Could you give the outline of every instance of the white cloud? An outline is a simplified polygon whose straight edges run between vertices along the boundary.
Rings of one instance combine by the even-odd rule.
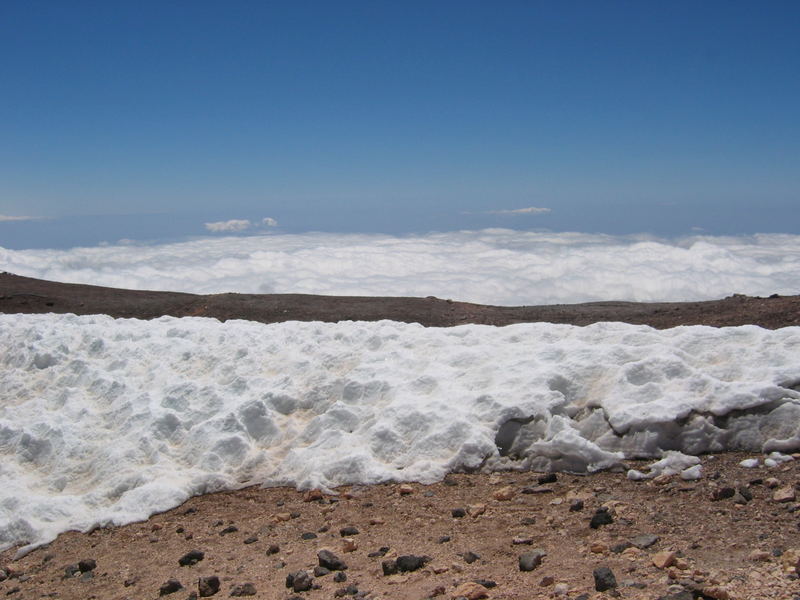
[[[800,235],[768,234],[744,237],[693,236],[674,241],[642,236],[616,236],[593,234],[530,232],[493,229],[399,237],[361,234],[286,234],[209,238],[180,243],[142,246],[134,253],[122,245],[66,250],[0,250],[0,269],[31,277],[117,287],[209,293],[231,292],[254,293],[262,292],[348,295],[429,296],[502,305],[562,303],[602,300],[667,301],[714,299],[737,293],[755,295],[794,294],[800,277]]]
[[[215,232],[236,232],[243,231],[250,228],[252,224],[249,220],[243,219],[233,219],[231,220],[205,223],[205,227],[208,231]]]
[[[524,207],[526,208],[512,209],[502,209],[486,211],[487,214],[508,215],[544,214],[551,212],[551,208],[541,207]]]
[[[40,217],[22,216],[16,216],[4,215],[0,214],[0,222],[19,221],[36,220]]]
[[[274,218],[268,217],[266,217],[262,219],[262,223],[264,226],[271,227],[276,227],[278,226],[278,222]]]

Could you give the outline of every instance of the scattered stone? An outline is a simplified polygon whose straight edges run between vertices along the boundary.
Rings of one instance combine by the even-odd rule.
[[[337,571],[332,579],[336,582],[339,583],[343,582],[347,580],[347,575],[342,571]]]
[[[389,576],[398,573],[398,568],[395,560],[384,560],[381,564],[384,577],[385,576]]]
[[[467,564],[471,564],[481,558],[479,554],[469,551],[462,554],[462,557]]]
[[[537,479],[538,484],[542,485],[556,482],[558,478],[556,473],[548,473],[541,476]]]
[[[377,557],[381,557],[386,555],[390,548],[388,547],[382,547],[377,550],[377,551],[369,553],[368,557],[372,558]]]
[[[581,499],[574,499],[570,502],[569,509],[570,512],[578,512],[583,510],[584,506],[584,501]]]
[[[451,598],[465,598],[468,600],[478,600],[488,598],[488,594],[485,587],[475,582],[465,582],[457,587],[451,594]]]
[[[526,494],[538,494],[553,493],[554,489],[546,486],[534,486],[532,487],[524,487],[521,491],[521,493]]]
[[[522,526],[523,525],[532,525],[536,524],[536,518],[534,517],[524,517],[521,521]]]
[[[546,557],[546,553],[541,549],[537,549],[530,552],[525,553],[519,556],[519,570],[526,572],[532,571],[542,564],[543,558]]]
[[[443,481],[444,485],[451,486],[458,486],[458,482],[456,478],[451,474],[449,474],[444,477]]]
[[[441,544],[444,543],[451,541],[451,537],[446,535],[439,538],[438,537],[437,543]]]
[[[351,538],[345,538],[341,541],[343,541],[343,551],[347,553],[348,552],[352,552],[358,549],[357,543]]]
[[[411,485],[407,484],[403,484],[398,487],[398,491],[401,496],[408,495],[412,494],[414,492],[414,488]]]
[[[451,514],[453,518],[462,518],[466,515],[466,511],[462,508],[456,508],[451,510]]]
[[[768,561],[772,557],[772,553],[762,550],[753,550],[749,555],[749,560],[756,562],[761,562]]]
[[[597,509],[595,513],[592,517],[589,524],[592,529],[597,529],[604,525],[613,524],[613,518],[606,507],[602,507]]]
[[[467,507],[467,513],[474,518],[483,514],[486,512],[487,506],[484,502],[479,504],[471,505]]]
[[[200,597],[209,597],[214,595],[220,590],[220,581],[218,576],[208,576],[206,577],[200,577],[198,581],[198,591]]]
[[[1,582],[7,579],[8,575],[4,569],[0,569],[0,582]]]
[[[348,537],[354,535],[358,535],[360,532],[356,527],[352,526],[346,526],[348,527],[341,528],[339,532],[341,537]]]
[[[291,573],[287,575],[285,584],[287,588],[291,588],[296,593],[307,591],[311,589],[313,585],[313,579],[305,570],[301,570],[294,573]]]
[[[321,577],[330,574],[330,570],[324,567],[320,566],[316,566],[313,570],[313,575],[316,577]]]
[[[734,496],[736,492],[735,488],[726,486],[713,490],[711,497],[711,501],[719,501],[730,498]]]
[[[660,537],[656,535],[652,534],[642,534],[635,537],[631,540],[631,544],[636,547],[640,549],[645,549],[650,547],[657,543],[660,539]]]
[[[410,572],[415,571],[422,567],[432,559],[427,556],[404,555],[398,557],[396,560],[397,569],[401,572]]]
[[[589,548],[590,552],[597,554],[604,554],[608,553],[609,549],[607,545],[600,542],[596,542],[591,544]]]
[[[159,596],[169,595],[183,589],[183,585],[179,581],[175,579],[170,579],[159,587]]]
[[[242,584],[238,584],[233,587],[231,591],[230,596],[235,597],[254,596],[257,592],[255,585],[251,583],[246,583]]]
[[[494,498],[499,501],[508,501],[514,498],[516,494],[515,490],[510,486],[506,486],[498,490],[493,493]]]
[[[548,587],[555,584],[555,577],[547,575],[549,576],[545,576],[540,580],[539,585],[541,587]]]
[[[204,552],[197,550],[193,550],[183,555],[179,560],[179,566],[191,566],[196,564],[204,559]]]
[[[319,565],[328,569],[331,571],[342,571],[347,569],[348,567],[344,561],[328,550],[320,550],[317,554]]]
[[[95,559],[85,559],[78,562],[77,567],[78,565],[78,570],[82,573],[93,571],[97,565]]]
[[[280,550],[279,545],[277,544],[270,544],[266,551],[266,554],[269,555],[277,554]]]
[[[312,489],[304,493],[303,500],[305,502],[310,502],[322,500],[324,496],[322,492],[318,489]]]
[[[301,534],[301,539],[306,540],[316,539],[318,537],[316,533],[310,532],[305,532]]]
[[[524,537],[520,536],[518,537],[514,537],[512,540],[512,544],[515,545],[532,545],[533,541],[533,537]]]
[[[633,547],[633,543],[626,541],[615,544],[610,547],[610,552],[617,554],[624,552],[628,549]]]
[[[596,591],[603,592],[617,587],[617,584],[615,576],[611,569],[607,567],[601,567],[594,569],[593,574]]]
[[[794,488],[791,486],[786,486],[776,490],[773,494],[773,500],[781,503],[794,501],[796,498],[796,494]]]
[[[230,525],[219,532],[219,535],[224,535],[232,533],[238,532],[238,528],[234,525]]]
[[[80,572],[79,568],[77,563],[75,564],[71,564],[64,567],[64,574],[65,578],[69,578],[73,577]]]
[[[769,477],[771,478],[766,479],[765,484],[767,488],[773,489],[779,487],[781,483],[779,479],[773,477]]]
[[[665,550],[654,554],[651,560],[653,565],[660,569],[665,569],[675,564],[677,557],[676,551]]]
[[[725,588],[716,584],[711,586],[703,587],[702,592],[703,597],[707,597],[716,600],[731,600],[732,597],[729,591]]]
[[[683,590],[677,592],[671,593],[660,597],[656,600],[695,600],[695,595],[691,592],[687,590]]]
[[[244,544],[248,545],[257,542],[259,538],[256,536],[250,536],[243,541]]]

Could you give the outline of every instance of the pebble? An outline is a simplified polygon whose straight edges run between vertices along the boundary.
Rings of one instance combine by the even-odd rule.
[[[465,582],[457,587],[451,594],[451,598],[467,598],[467,600],[478,600],[488,598],[488,594],[485,587],[475,582]]]
[[[342,571],[347,569],[348,567],[345,562],[333,553],[328,550],[322,549],[317,554],[319,565],[328,569],[331,571]]]
[[[408,495],[412,494],[414,491],[414,487],[408,484],[403,484],[398,487],[398,491],[400,495]]]
[[[542,564],[543,558],[546,557],[546,552],[541,549],[537,549],[530,552],[525,553],[519,556],[519,570],[526,572],[532,571]]]
[[[277,544],[270,544],[266,551],[266,554],[269,555],[277,554],[280,550],[279,545]]]
[[[589,526],[593,529],[597,529],[604,525],[613,524],[613,518],[609,512],[607,508],[602,507],[597,509],[595,513],[591,518]]]
[[[533,537],[514,537],[512,540],[512,544],[515,545],[532,545],[533,541]]]
[[[677,558],[677,554],[673,551],[666,550],[657,553],[651,558],[653,565],[660,569],[664,569],[669,567],[675,564]]]
[[[230,596],[235,597],[254,596],[257,592],[255,585],[251,583],[242,583],[234,586],[231,591]]]
[[[354,535],[358,535],[360,532],[356,527],[352,526],[348,526],[340,529],[339,533],[341,537],[348,537]]]
[[[198,581],[198,590],[200,597],[209,597],[214,595],[220,590],[220,579],[216,576],[209,576],[205,577],[200,577]]]
[[[493,495],[494,498],[499,501],[508,501],[514,498],[516,494],[515,490],[511,486],[506,486],[494,492]]]
[[[250,536],[243,541],[244,544],[248,545],[257,542],[259,538],[256,536]]]
[[[571,512],[578,512],[584,510],[584,501],[581,499],[574,499],[570,501],[569,510]]]
[[[347,580],[347,576],[343,571],[339,571],[337,572],[336,572],[333,578],[334,582],[340,583],[345,581]]]
[[[594,569],[593,574],[596,591],[603,592],[617,587],[617,582],[614,574],[610,568],[604,566]]]
[[[175,579],[170,579],[159,587],[159,596],[162,596],[174,593],[184,588],[183,586],[179,581]]]
[[[292,588],[296,593],[307,591],[311,589],[313,585],[313,579],[305,570],[301,570],[286,576],[286,588]]]
[[[712,491],[711,498],[712,501],[718,501],[733,497],[736,492],[735,488],[727,486],[719,488]]]
[[[322,577],[326,575],[330,574],[330,570],[324,567],[320,566],[316,566],[313,570],[313,575],[316,577]]]
[[[83,573],[89,572],[95,569],[97,565],[95,559],[86,559],[79,561],[77,565],[80,572]]]
[[[318,537],[315,533],[311,532],[305,532],[300,535],[301,539],[306,540],[316,539]]]
[[[305,502],[309,502],[322,500],[324,496],[322,492],[318,489],[312,489],[304,493],[303,500]]]
[[[631,544],[636,547],[640,549],[645,549],[650,547],[657,543],[660,539],[660,537],[656,535],[652,534],[642,534],[635,537],[631,540]]]
[[[456,508],[451,510],[451,514],[453,518],[462,518],[467,515],[465,509],[461,508]]]
[[[396,560],[397,569],[401,572],[410,572],[415,571],[422,567],[432,559],[427,556],[404,555],[398,557]]]
[[[538,477],[537,482],[541,485],[551,483],[555,483],[558,478],[556,473],[548,473]]]
[[[192,550],[180,558],[178,562],[180,566],[191,566],[196,564],[204,559],[204,552],[197,550]]]
[[[468,506],[467,513],[474,518],[481,515],[485,513],[487,509],[487,505],[484,503],[479,503],[481,504],[476,504]]]
[[[791,486],[786,486],[777,489],[773,494],[773,500],[781,503],[794,501],[796,498],[796,494],[794,488]]]
[[[342,542],[344,543],[342,548],[345,553],[352,552],[358,549],[357,543],[351,538],[343,538]]]
[[[471,564],[476,561],[480,559],[480,555],[471,551],[469,551],[462,554],[462,557],[467,564]]]

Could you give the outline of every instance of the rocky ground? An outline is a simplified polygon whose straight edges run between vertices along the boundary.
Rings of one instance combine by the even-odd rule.
[[[454,475],[432,486],[390,484],[339,489],[336,496],[278,488],[251,488],[193,498],[182,506],[141,523],[64,534],[52,543],[15,560],[13,549],[0,554],[0,594],[13,600],[48,598],[83,600],[186,600],[199,597],[239,597],[316,600],[342,597],[421,600],[426,598],[585,599],[612,598],[679,600],[789,600],[800,599],[800,460],[755,468],[740,467],[744,455],[703,456],[703,477],[694,482],[667,475],[644,481],[631,481],[622,473],[599,473],[588,476],[518,472]],[[443,327],[471,322],[499,325],[527,321],[585,324],[612,320],[662,327],[690,324],[722,326],[751,323],[773,328],[800,324],[800,296],[760,298],[736,296],[713,302],[643,304],[611,302],[543,307],[492,307],[431,298],[369,298],[226,294],[212,296],[123,290],[42,281],[0,273],[0,312],[46,312],[103,313],[118,317],[154,318],[163,314],[242,318],[265,322],[300,320],[393,319]]]
[[[193,498],[182,506],[141,523],[62,535],[49,545],[13,561],[13,550],[0,554],[0,593],[14,600],[48,598],[87,600],[187,599],[212,596],[315,600],[342,597],[422,600],[426,598],[573,599],[580,598],[790,600],[800,597],[800,459],[769,467],[747,468],[738,465],[745,455],[703,456],[703,478],[692,482],[669,475],[646,481],[631,481],[622,473],[599,473],[588,476],[518,472],[449,475],[443,482],[429,486],[392,484],[341,488],[336,496],[283,488],[251,488]],[[629,463],[640,470],[647,463]]]

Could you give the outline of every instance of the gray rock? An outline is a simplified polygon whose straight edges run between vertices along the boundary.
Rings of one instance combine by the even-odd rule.
[[[346,570],[348,567],[344,561],[328,550],[320,550],[317,554],[319,565],[328,569],[331,571],[339,571]]]
[[[427,556],[404,555],[398,557],[396,560],[397,569],[401,572],[410,572],[415,571],[422,567],[432,559]]]
[[[198,591],[200,597],[209,597],[214,595],[220,590],[220,582],[219,577],[215,576],[208,576],[198,578]]]
[[[470,551],[466,552],[465,552],[462,556],[464,560],[467,564],[471,564],[481,558],[480,555],[474,552]]]
[[[610,568],[606,567],[599,567],[594,570],[593,574],[595,585],[595,589],[600,592],[603,592],[617,587],[616,579]]]
[[[466,512],[465,509],[461,508],[456,508],[451,510],[451,514],[453,518],[462,518],[466,516]]]
[[[385,576],[393,575],[398,573],[398,568],[395,560],[384,560],[381,564],[384,577]]]
[[[313,570],[313,575],[316,577],[321,577],[330,574],[330,570],[324,567],[320,566],[316,566]]]
[[[280,550],[279,545],[277,544],[270,544],[266,551],[266,554],[269,555],[277,554]]]
[[[317,537],[316,533],[310,532],[305,532],[301,534],[301,539],[306,540],[316,539]]]
[[[592,517],[590,521],[590,527],[593,529],[597,529],[604,525],[607,525],[613,523],[613,518],[606,508],[599,508]]]
[[[245,583],[243,584],[235,585],[231,591],[230,596],[235,597],[254,596],[257,592],[256,587],[251,583]]]
[[[191,566],[196,564],[204,559],[204,552],[197,550],[193,550],[183,555],[179,560],[179,566]]]
[[[339,533],[341,537],[346,537],[359,534],[359,530],[353,526],[346,526],[348,527],[341,528]]]
[[[657,543],[660,539],[660,537],[656,535],[652,534],[642,534],[635,537],[631,540],[632,545],[640,549],[645,549],[650,547]]]
[[[340,571],[335,574],[333,578],[335,582],[339,583],[343,582],[347,580],[347,576],[344,572]]]
[[[526,572],[532,571],[542,564],[543,557],[546,557],[546,552],[541,549],[536,549],[529,552],[527,552],[519,556],[519,570]]]
[[[547,484],[549,483],[553,483],[557,481],[557,473],[548,473],[538,477],[537,481],[539,485]]]
[[[183,585],[179,581],[175,579],[170,579],[163,584],[162,584],[159,590],[159,596],[169,595],[183,589]]]
[[[313,585],[313,578],[306,571],[303,570],[287,575],[286,582],[286,587],[291,589],[296,593],[307,591],[311,589]]]
[[[244,544],[248,545],[257,542],[259,538],[256,536],[250,536],[243,541]]]
[[[574,499],[570,502],[569,509],[570,512],[578,512],[583,510],[584,506],[584,501],[581,499]]]
[[[95,569],[97,565],[95,559],[85,559],[78,562],[78,568],[81,573],[85,573],[91,571]]]

